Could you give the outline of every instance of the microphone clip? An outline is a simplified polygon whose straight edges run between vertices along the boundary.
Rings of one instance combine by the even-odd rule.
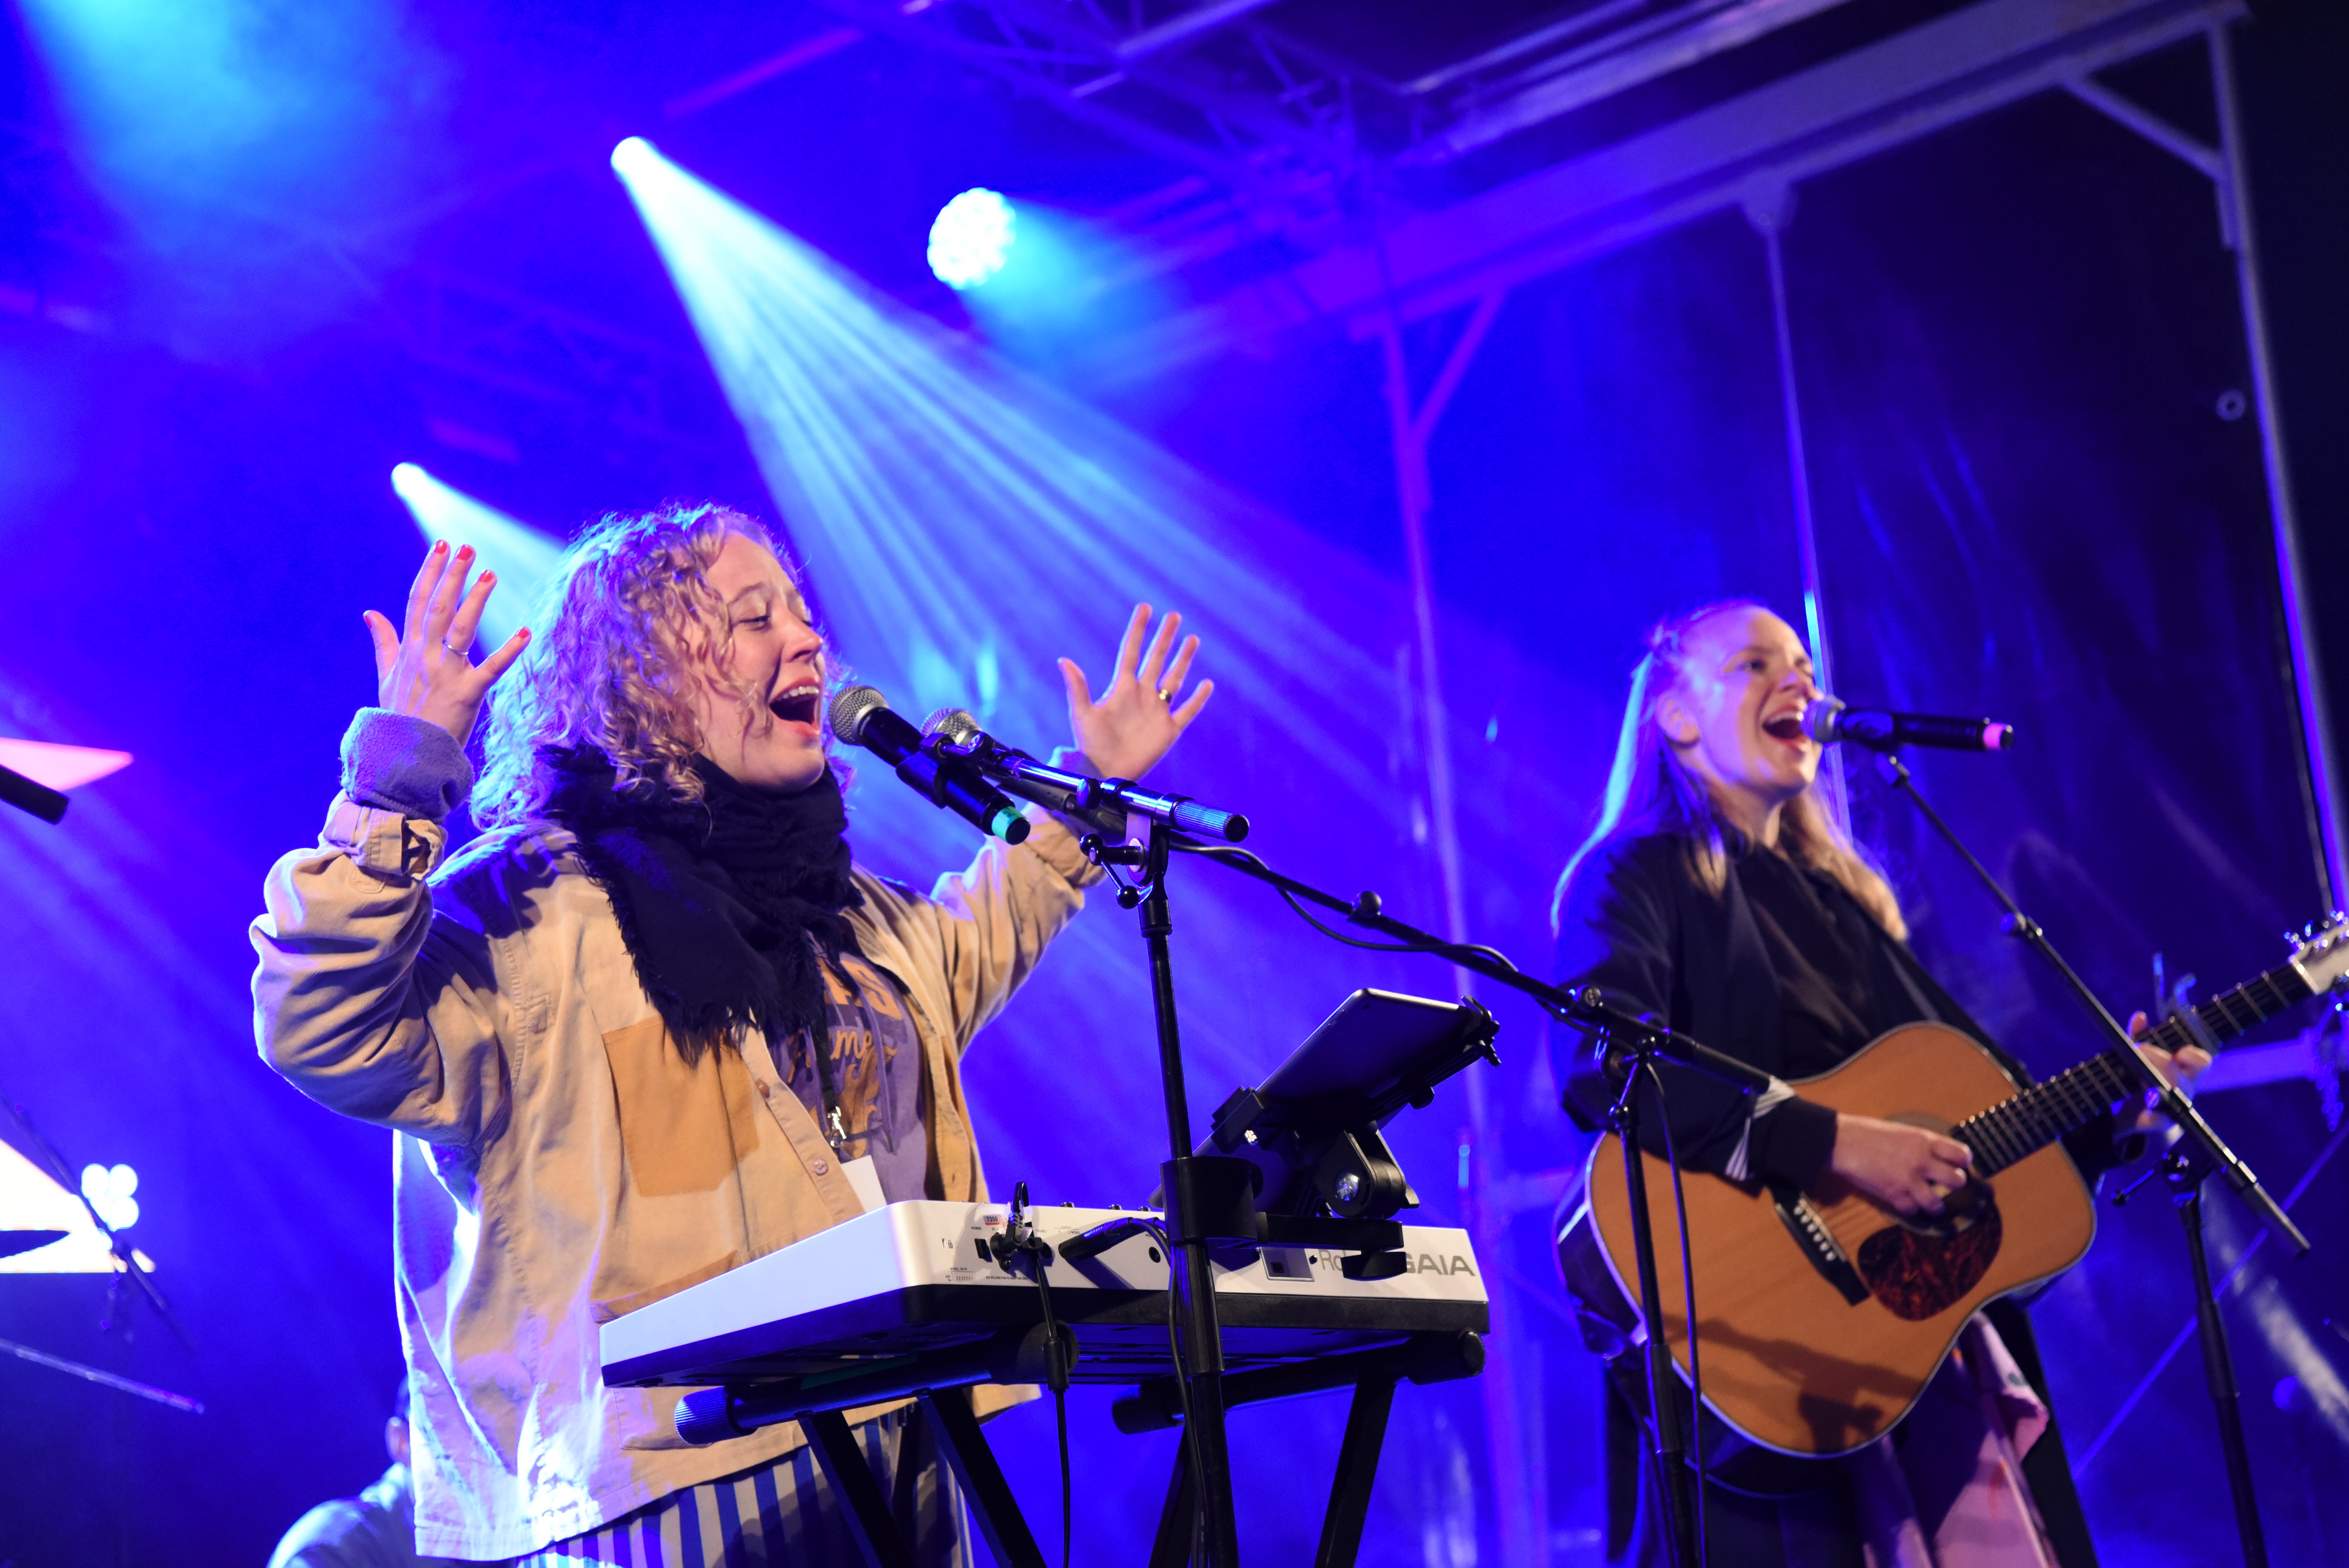
[[[1154,888],[1164,872],[1168,854],[1162,832],[1154,830],[1149,843],[1112,843],[1100,832],[1084,834],[1079,843],[1088,859],[1102,868],[1117,889],[1115,899],[1122,909],[1135,909]],[[1138,867],[1140,872],[1130,880],[1120,872],[1119,867]]]

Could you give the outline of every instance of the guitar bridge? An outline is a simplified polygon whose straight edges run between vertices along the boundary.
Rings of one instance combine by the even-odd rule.
[[[1857,1305],[1869,1298],[1869,1287],[1830,1232],[1819,1212],[1800,1191],[1772,1184],[1774,1209],[1812,1266],[1842,1295],[1848,1305]]]

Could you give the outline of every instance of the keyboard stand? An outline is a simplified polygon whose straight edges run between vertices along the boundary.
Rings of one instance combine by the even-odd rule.
[[[1400,1344],[1232,1374],[1225,1381],[1226,1408],[1352,1386],[1353,1394],[1314,1568],[1352,1568],[1357,1557],[1396,1387],[1404,1379],[1422,1384],[1475,1377],[1484,1368],[1485,1350],[1479,1336],[1466,1332],[1416,1335]],[[967,1354],[938,1358],[937,1373],[963,1379],[946,1387],[918,1387],[922,1372],[912,1367],[885,1379],[916,1397],[984,1539],[1001,1568],[1047,1568],[1047,1563],[973,1411]],[[840,1403],[796,1412],[818,1463],[843,1505],[867,1568],[915,1568],[915,1558],[842,1410],[877,1397],[870,1378],[834,1396]],[[1191,1560],[1196,1493],[1187,1442],[1178,1447],[1149,1563],[1151,1568],[1182,1568]],[[1121,1430],[1133,1434],[1181,1426],[1181,1385],[1173,1377],[1147,1378],[1115,1402],[1112,1414]],[[744,1385],[740,1398],[758,1401],[758,1385]],[[813,1402],[803,1391],[792,1403]]]
[[[977,1418],[968,1387],[922,1392],[919,1399],[926,1417],[933,1422],[944,1455],[971,1507],[972,1514],[999,1568],[1047,1568],[1044,1560]]]
[[[1382,1376],[1366,1369],[1355,1387],[1319,1548],[1314,1560],[1315,1568],[1350,1568],[1356,1562],[1398,1377],[1392,1373]],[[1178,1446],[1167,1494],[1148,1563],[1150,1568],[1184,1568],[1190,1559],[1190,1533],[1196,1499],[1185,1446]]]

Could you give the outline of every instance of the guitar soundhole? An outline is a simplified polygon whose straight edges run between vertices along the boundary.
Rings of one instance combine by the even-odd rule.
[[[2003,1225],[1995,1200],[1985,1197],[1967,1225],[1937,1234],[1894,1225],[1868,1237],[1857,1251],[1856,1264],[1876,1299],[1895,1315],[1909,1322],[1932,1317],[1961,1299],[1982,1278],[2000,1249]]]

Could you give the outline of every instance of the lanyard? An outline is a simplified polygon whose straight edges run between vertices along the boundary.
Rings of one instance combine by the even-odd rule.
[[[803,1031],[809,1051],[813,1056],[822,1107],[820,1126],[830,1146],[839,1154],[849,1139],[838,1095],[832,1048],[832,1023],[828,1000],[826,1006],[826,1026],[823,1044],[819,1046],[813,1030]],[[862,1000],[863,989],[856,977],[819,951],[819,961],[824,968],[839,977],[852,994]]]
[[[828,1025],[823,1043],[818,1045],[813,1030],[802,1031],[808,1048],[813,1057],[822,1105],[820,1125],[827,1142],[838,1153],[848,1140],[836,1087]]]

